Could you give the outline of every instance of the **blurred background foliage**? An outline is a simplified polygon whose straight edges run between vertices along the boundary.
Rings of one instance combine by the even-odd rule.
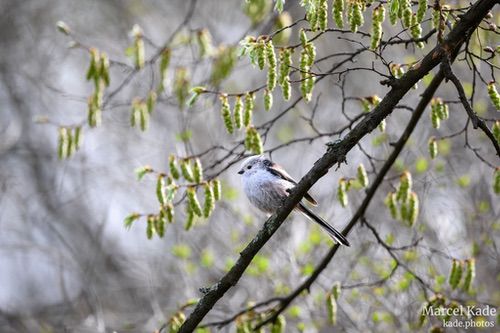
[[[271,0],[241,1],[103,1],[1,1],[0,121],[0,327],[2,332],[150,332],[189,313],[193,300],[201,296],[199,288],[211,286],[230,268],[266,218],[250,206],[242,193],[237,173],[240,159],[263,150],[299,179],[325,151],[325,143],[340,137],[389,90],[379,82],[392,72],[396,78],[433,48],[438,37],[434,33],[420,45],[411,42],[382,46],[366,34],[382,29],[381,40],[418,38],[418,30],[389,25],[389,8],[383,27],[372,27],[371,12],[379,3],[353,2],[344,12],[344,21],[353,6],[364,6],[364,25],[356,15],[341,30],[326,31],[313,41],[316,63],[300,63],[299,52],[310,47],[300,39],[300,28],[309,29],[304,8],[292,0],[284,4],[284,13],[277,13]],[[419,330],[419,311],[434,295],[466,304],[500,304],[500,293],[498,177],[498,158],[485,135],[472,130],[452,84],[443,84],[365,215],[381,240],[368,228],[360,225],[349,236],[352,247],[344,248],[307,293],[300,296],[286,311],[287,332],[330,332],[334,323],[339,331]],[[211,312],[206,322],[222,320],[254,303],[290,293],[314,268],[333,243],[322,231],[293,214],[255,259],[239,283]],[[387,157],[434,73],[428,74],[379,128],[364,138],[347,157],[348,163],[325,176],[312,190],[320,205],[317,211],[339,229],[344,226],[363,200],[364,190]],[[454,67],[475,110],[493,128],[497,117],[493,79],[498,73],[498,32],[490,25],[500,24],[498,10],[470,39],[469,50],[486,60],[460,57]],[[284,85],[279,66],[275,78],[269,78],[272,60],[266,55],[264,71],[259,70],[259,49],[252,65],[249,56],[240,54],[241,47],[270,41],[271,35],[280,64],[279,46],[294,45],[290,100],[283,98]],[[392,197],[409,190],[417,215],[397,220],[402,204]],[[309,88],[303,83],[351,56],[350,60]],[[327,27],[336,28],[330,7],[327,26],[318,25],[306,31],[308,39]],[[423,16],[421,36],[432,30],[432,7]],[[220,330],[231,331],[256,314],[247,313]],[[458,13],[470,3],[452,0],[447,5]],[[463,285],[473,262],[476,278],[465,289]],[[425,330],[440,322],[432,318],[423,323]],[[397,261],[380,242],[396,249]],[[241,102],[240,119],[236,119],[234,105]],[[457,282],[457,266],[464,270]],[[280,86],[271,93],[273,80]],[[343,292],[332,299],[335,288]],[[451,11],[450,26],[457,15]],[[221,199],[215,203],[220,184]]]

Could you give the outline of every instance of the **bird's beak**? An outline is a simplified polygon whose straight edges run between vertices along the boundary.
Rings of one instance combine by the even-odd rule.
[[[244,172],[244,170],[240,170],[239,172],[238,170],[238,174],[242,175]]]

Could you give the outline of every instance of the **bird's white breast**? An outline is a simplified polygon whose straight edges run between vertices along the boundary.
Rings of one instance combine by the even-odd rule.
[[[268,213],[273,213],[281,204],[283,200],[288,194],[286,190],[293,187],[294,184],[274,175],[265,169],[260,169],[244,175],[243,182],[244,191],[251,203],[261,210]]]

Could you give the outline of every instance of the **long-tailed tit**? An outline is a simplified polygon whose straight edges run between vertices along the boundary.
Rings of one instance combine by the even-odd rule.
[[[282,167],[261,155],[250,157],[243,162],[240,170],[238,173],[242,176],[244,191],[251,203],[265,213],[272,214],[282,205],[284,199],[289,195],[290,191],[297,183]],[[339,244],[349,246],[349,242],[340,232],[335,229],[324,220],[312,212],[302,201],[294,208],[302,213],[311,220],[317,223]],[[308,192],[306,193],[303,198],[316,207],[317,203]]]

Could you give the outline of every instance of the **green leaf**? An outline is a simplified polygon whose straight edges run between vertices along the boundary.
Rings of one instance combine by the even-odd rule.
[[[146,174],[153,172],[153,170],[150,166],[146,165],[147,166],[142,166],[135,169],[134,171],[136,175],[138,180],[141,181]]]
[[[140,218],[141,215],[137,213],[133,213],[129,215],[124,219],[124,224],[125,228],[130,229],[131,225],[132,227],[133,222]]]

